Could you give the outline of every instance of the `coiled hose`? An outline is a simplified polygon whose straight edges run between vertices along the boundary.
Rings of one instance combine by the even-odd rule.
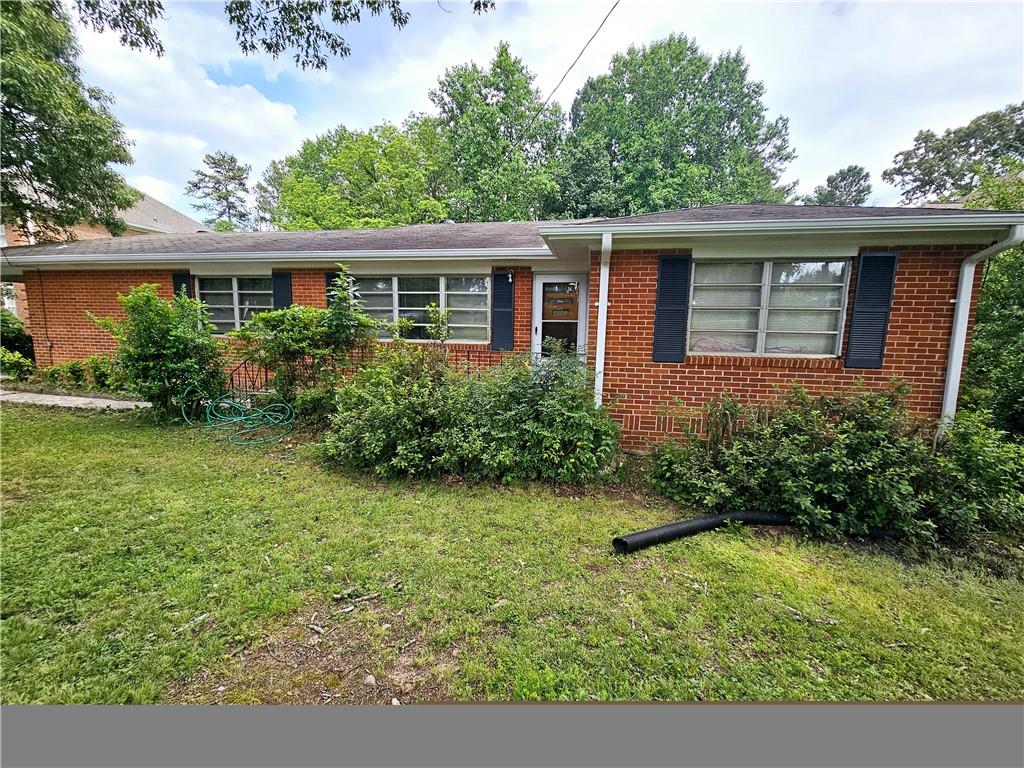
[[[251,446],[264,445],[277,441],[294,430],[294,408],[287,402],[276,402],[263,406],[255,406],[238,399],[229,391],[203,405],[202,398],[190,398],[194,388],[190,386],[181,395],[181,411],[184,421],[190,425],[199,425],[221,430],[233,430],[228,437],[229,442],[236,445]],[[200,415],[195,417],[198,410]]]

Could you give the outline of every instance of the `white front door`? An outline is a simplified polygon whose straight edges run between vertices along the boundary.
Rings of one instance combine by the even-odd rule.
[[[533,318],[532,353],[536,356],[541,355],[545,338],[559,339],[567,350],[575,351],[582,355],[585,351],[587,336],[587,274],[535,274],[533,286]]]

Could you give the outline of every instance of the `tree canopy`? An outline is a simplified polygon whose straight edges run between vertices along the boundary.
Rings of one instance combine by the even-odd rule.
[[[276,58],[290,52],[295,64],[303,69],[327,69],[328,55],[343,58],[351,55],[351,47],[337,29],[361,21],[364,12],[374,16],[386,15],[397,29],[401,29],[410,21],[410,14],[398,0],[259,0],[229,0],[223,5],[227,19],[234,30],[240,49],[247,54],[263,52]],[[164,49],[155,25],[164,15],[163,0],[72,0],[82,22],[98,31],[111,30],[117,33],[122,44],[134,49],[146,49],[162,56]],[[482,13],[494,8],[494,0],[470,0],[474,13]]]
[[[264,174],[263,191],[257,186],[257,197],[268,201],[277,196],[269,217],[274,226],[289,230],[312,229],[370,228],[442,221],[449,215],[446,202],[448,185],[442,178],[450,172],[450,162],[443,153],[447,148],[438,138],[437,119],[425,116],[411,116],[401,128],[385,122],[366,131],[350,131],[342,126],[326,134],[304,142],[297,153],[271,165]]]
[[[847,206],[860,206],[865,204],[870,196],[872,189],[869,172],[862,166],[856,165],[850,165],[828,176],[825,184],[816,186],[811,195],[803,196],[801,202],[810,205]]]
[[[0,96],[0,120],[2,172],[0,187],[3,220],[27,236],[31,228],[37,240],[58,240],[74,237],[72,227],[82,221],[107,227],[115,235],[125,228],[118,212],[131,206],[139,196],[109,164],[131,164],[130,143],[109,108],[110,98],[102,91],[84,84],[78,64],[79,49],[68,17],[59,1],[28,3],[0,2],[0,33],[4,48],[0,68],[3,86]]]
[[[186,186],[185,194],[197,200],[192,206],[206,214],[205,223],[218,231],[230,231],[251,229],[254,223],[253,214],[249,204],[249,188],[248,183],[251,167],[243,164],[232,154],[222,151],[204,155],[204,164],[208,170],[199,169],[193,170],[193,176]]]
[[[535,77],[520,59],[512,55],[506,42],[501,42],[487,69],[472,63],[449,68],[429,96],[438,110],[443,140],[447,142],[455,176],[455,185],[451,193],[450,216],[457,221],[485,220],[536,219],[542,215],[546,201],[555,193],[556,187],[552,174],[552,161],[563,137],[563,116],[559,105],[544,105],[540,93],[534,86]]]
[[[978,300],[976,320],[965,379],[965,398],[992,409],[999,425],[1024,439],[1024,248],[1017,247],[999,254],[986,263],[984,281]],[[1024,210],[1024,162],[1008,158],[1000,164],[1006,172],[998,174],[981,170],[977,189],[967,196],[965,207],[979,209]]]
[[[788,144],[788,120],[783,117],[769,119],[763,99],[764,84],[749,79],[747,65],[741,53],[726,52],[713,59],[686,36],[673,36],[613,57],[609,73],[588,80],[578,93],[571,109],[571,132],[562,154],[558,176],[565,191],[559,213],[573,216],[634,214],[676,207],[727,202],[784,201],[791,190],[780,183],[780,177],[795,154]]]
[[[965,126],[947,130],[940,135],[930,130],[918,131],[912,148],[895,154],[892,166],[882,173],[883,180],[900,188],[903,193],[903,203],[914,203],[929,199],[962,199],[978,186],[984,174],[998,176],[1007,172],[1012,162],[1024,160],[1024,101],[977,116]]]

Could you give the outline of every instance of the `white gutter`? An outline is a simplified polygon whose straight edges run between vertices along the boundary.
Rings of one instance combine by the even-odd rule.
[[[1000,252],[1024,243],[1024,224],[1017,223],[1011,228],[1008,236],[965,259],[961,265],[955,302],[955,310],[947,364],[940,425],[940,430],[949,425],[956,413],[966,342],[976,265]]]
[[[542,237],[558,240],[613,233],[617,236],[678,235],[691,235],[750,232],[760,234],[800,232],[860,232],[864,231],[895,232],[941,231],[953,229],[983,229],[1017,225],[1024,221],[1024,215],[1018,212],[1003,213],[853,217],[822,219],[798,219],[648,223],[618,224],[597,222],[584,224],[551,224],[538,226]]]
[[[51,253],[33,254],[22,254],[9,249],[4,252],[4,263],[11,266],[58,266],[87,264],[94,265],[155,264],[210,261],[219,262],[327,262],[331,263],[368,260],[405,260],[409,261],[497,259],[501,261],[526,259],[535,260],[547,260],[557,258],[547,247],[432,249],[385,250],[229,252],[207,252],[80,254],[58,252],[67,245],[57,244]]]
[[[595,402],[598,407],[602,404],[603,392],[603,378],[606,341],[608,298],[612,241],[612,233],[602,233],[601,247],[598,307],[595,355]]]

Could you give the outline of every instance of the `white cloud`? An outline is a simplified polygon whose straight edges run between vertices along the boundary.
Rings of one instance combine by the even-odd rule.
[[[501,39],[536,73],[538,90],[547,95],[605,14],[611,2],[499,3],[495,10],[479,17],[470,13],[468,0],[447,0],[448,14],[435,3],[413,3],[411,24],[397,31],[384,19],[370,18],[346,31],[354,55],[332,62],[328,73],[298,71],[289,60],[241,56],[232,31],[216,8],[171,3],[161,32],[167,53],[163,59],[123,49],[112,36],[81,31],[87,80],[115,94],[116,110],[135,141],[133,176],[164,192],[168,203],[189,211],[180,191],[206,151],[232,150],[258,174],[271,159],[293,151],[303,139],[341,123],[362,128],[385,119],[399,122],[411,111],[430,110],[428,92],[447,68],[471,60],[486,64]],[[791,142],[799,154],[787,175],[807,191],[841,166],[859,162],[872,172],[876,203],[894,203],[898,192],[882,184],[879,176],[896,152],[909,146],[919,128],[939,130],[963,124],[976,115],[1020,99],[1024,89],[1021,33],[1024,11],[1018,4],[930,4],[646,2],[623,0],[555,97],[566,108],[586,78],[606,71],[613,53],[676,33],[690,35],[708,52],[743,49],[752,77],[764,81],[770,114],[790,117]]]
[[[112,35],[79,29],[83,52],[82,65],[87,81],[112,93],[116,99],[115,111],[133,142],[134,165],[127,171],[132,178],[146,180],[156,197],[186,213],[191,210],[182,192],[192,169],[200,167],[204,153],[223,149],[234,153],[258,174],[271,160],[293,150],[307,134],[294,105],[270,99],[253,86],[216,83],[199,59],[226,69],[241,59],[234,42],[197,25],[197,40],[181,46],[172,26],[162,32],[166,53],[163,57],[122,47]],[[234,58],[224,55],[224,51],[234,52]]]

